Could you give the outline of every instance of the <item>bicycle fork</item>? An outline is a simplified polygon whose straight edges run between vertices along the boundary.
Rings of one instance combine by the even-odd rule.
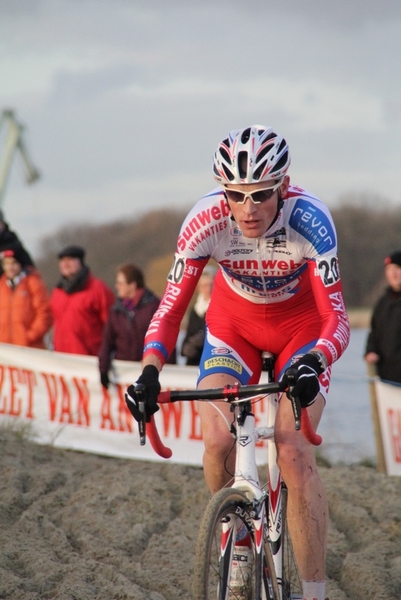
[[[274,438],[269,438],[267,443],[268,445],[268,510],[269,538],[281,600],[283,597],[283,526],[282,503],[282,481],[279,469],[277,463],[277,452]],[[268,396],[267,423],[268,427],[274,427],[278,408],[279,394],[272,394]],[[269,353],[264,353],[264,370],[267,376],[267,381],[270,382],[274,380],[274,357]]]
[[[263,580],[262,575],[263,569],[267,569],[267,565],[264,559],[264,544],[267,533],[266,494],[260,487],[259,476],[255,459],[255,447],[259,437],[255,427],[255,418],[252,412],[244,410],[242,417],[237,422],[237,443],[239,447],[236,454],[235,473],[234,483],[232,487],[244,493],[252,504],[252,510],[244,510],[239,506],[237,507],[238,515],[241,519],[247,521],[249,527],[253,533],[256,567],[255,583],[255,598],[273,598],[273,591],[269,584],[269,589],[262,592]],[[230,535],[228,531],[228,523],[225,534],[222,539],[233,538],[236,534],[236,523],[230,525],[233,530]],[[265,580],[270,582],[270,577]]]

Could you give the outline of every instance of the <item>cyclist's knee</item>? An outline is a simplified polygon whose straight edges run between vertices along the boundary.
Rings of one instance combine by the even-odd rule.
[[[297,487],[301,490],[312,479],[316,476],[317,471],[314,450],[304,444],[291,444],[281,443],[277,445],[277,462],[284,481],[289,485],[291,483],[292,487]]]
[[[213,455],[217,458],[224,458],[230,451],[233,447],[233,439],[227,427],[220,427],[216,424],[209,423],[203,427],[203,440],[206,452]]]

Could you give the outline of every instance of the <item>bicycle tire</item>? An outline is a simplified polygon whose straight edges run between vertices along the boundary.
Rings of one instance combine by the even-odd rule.
[[[282,515],[283,541],[282,545],[283,559],[283,600],[302,600],[303,596],[302,587],[302,580],[299,573],[293,549],[290,535],[288,529],[286,512],[288,491],[285,485],[283,483],[282,492]]]
[[[279,600],[279,592],[268,539],[267,522],[263,529],[262,553],[257,554],[255,544],[251,517],[252,507],[245,494],[235,489],[225,488],[213,496],[206,509],[200,525],[195,556],[193,591],[194,600]],[[234,519],[241,520],[249,532],[252,543],[252,551],[253,557],[251,573],[239,588],[230,588],[230,582],[231,564],[235,542],[235,534],[236,526],[230,528]],[[227,525],[231,533],[228,539],[225,552],[223,556],[221,551],[222,541],[222,527]]]

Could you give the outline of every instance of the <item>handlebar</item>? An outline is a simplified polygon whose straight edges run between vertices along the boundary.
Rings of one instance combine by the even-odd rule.
[[[281,382],[271,382],[251,385],[240,386],[239,384],[232,385],[228,385],[223,388],[161,391],[158,397],[158,404],[180,401],[191,401],[195,400],[202,401],[219,400],[230,402],[255,396],[284,392],[288,387]],[[317,446],[322,443],[322,437],[314,431],[310,421],[308,413],[306,409],[301,409],[299,398],[295,398],[288,394],[292,405],[295,421],[295,430],[301,430],[307,441],[313,445]],[[164,458],[169,458],[173,455],[171,449],[165,446],[162,442],[156,427],[153,415],[147,425],[148,436],[151,444],[156,453]],[[143,446],[146,441],[146,422],[145,413],[143,413],[144,417],[139,425],[140,437],[140,442]]]

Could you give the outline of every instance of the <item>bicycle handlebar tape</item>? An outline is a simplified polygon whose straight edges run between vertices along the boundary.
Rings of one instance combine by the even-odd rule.
[[[313,428],[306,408],[302,408],[302,413],[301,430],[304,436],[309,443],[315,446],[321,445],[322,441],[322,437],[318,434],[317,434]]]
[[[155,424],[154,417],[152,416],[148,425],[147,432],[148,430],[148,437],[152,447],[157,454],[163,458],[167,459],[172,456],[172,450],[164,445],[162,442]]]

